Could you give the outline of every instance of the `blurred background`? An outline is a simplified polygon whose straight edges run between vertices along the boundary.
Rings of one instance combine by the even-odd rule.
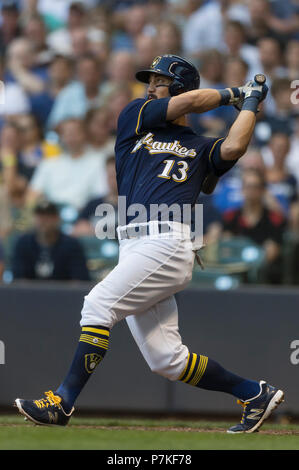
[[[299,12],[299,2],[295,0],[174,0],[124,1],[86,0],[82,2],[67,0],[1,0],[0,5],[0,77],[5,86],[1,90],[0,121],[0,279],[7,284],[19,279],[52,280],[101,280],[117,261],[118,246],[111,241],[100,242],[94,238],[95,225],[100,219],[94,215],[98,203],[108,202],[116,208],[117,202],[114,162],[114,145],[118,114],[131,99],[145,96],[145,87],[134,79],[135,71],[150,65],[155,56],[168,53],[179,54],[195,63],[201,74],[201,87],[221,88],[231,86],[239,86],[259,72],[264,73],[271,90],[257,117],[257,123],[251,145],[236,167],[222,178],[212,196],[200,196],[199,202],[204,204],[204,231],[206,247],[202,252],[206,268],[202,273],[196,265],[193,284],[209,284],[221,289],[233,288],[245,283],[299,285],[299,105]],[[227,105],[201,115],[188,115],[190,126],[198,133],[210,136],[224,136],[236,117],[237,110]]]
[[[289,413],[298,415],[298,356],[295,338],[298,330],[299,234],[299,0],[151,0],[147,1],[87,0],[81,3],[68,0],[0,0],[0,81],[6,85],[0,87],[0,253],[1,339],[5,345],[6,362],[1,368],[2,380],[0,406],[9,406],[17,395],[31,397],[39,391],[55,386],[64,375],[75,348],[83,297],[94,283],[102,279],[118,261],[117,240],[99,240],[94,235],[98,218],[94,210],[102,201],[117,207],[114,149],[118,114],[131,99],[145,96],[145,87],[134,79],[135,71],[150,65],[155,56],[168,53],[181,55],[196,64],[201,76],[201,87],[221,88],[241,85],[258,73],[266,74],[270,91],[257,116],[257,123],[251,145],[234,169],[222,178],[213,194],[200,196],[198,202],[203,203],[205,248],[201,252],[205,267],[203,271],[196,264],[192,282],[187,291],[177,294],[179,309],[183,316],[182,334],[191,348],[219,360],[230,369],[247,376],[272,381],[287,391]],[[99,387],[90,387],[80,396],[79,407],[105,410],[145,410],[221,412],[235,412],[230,396],[215,400],[214,395],[169,382],[150,373],[122,322],[112,335],[111,352],[96,380],[105,377],[99,401]],[[188,116],[190,125],[198,134],[224,137],[238,112],[232,107],[225,106],[204,114]],[[114,227],[116,211],[107,223]],[[24,351],[26,360],[20,362],[20,351]]]

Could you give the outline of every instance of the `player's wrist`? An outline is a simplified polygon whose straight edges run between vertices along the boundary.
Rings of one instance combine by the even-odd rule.
[[[220,106],[225,105],[231,105],[236,103],[240,99],[241,95],[241,86],[240,88],[236,87],[231,87],[233,88],[227,88],[219,90],[218,89],[221,98],[220,99]]]
[[[254,112],[254,114],[257,114],[258,110],[258,106],[260,102],[260,97],[258,92],[255,94],[252,93],[252,94],[244,99],[241,110],[246,110]]]

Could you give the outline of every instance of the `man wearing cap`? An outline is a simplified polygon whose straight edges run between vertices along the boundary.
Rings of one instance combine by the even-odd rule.
[[[14,279],[56,280],[89,280],[89,275],[83,250],[79,242],[75,239],[61,232],[60,227],[60,219],[58,210],[53,203],[46,201],[42,201],[37,204],[34,210],[35,222],[35,228],[33,232],[26,233],[18,239],[13,256],[13,265],[12,267]]]

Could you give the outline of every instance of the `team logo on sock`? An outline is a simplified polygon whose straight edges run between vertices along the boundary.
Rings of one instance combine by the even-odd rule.
[[[98,354],[92,353],[90,354],[86,354],[85,357],[85,368],[88,373],[92,373],[96,367],[102,359],[102,356]]]

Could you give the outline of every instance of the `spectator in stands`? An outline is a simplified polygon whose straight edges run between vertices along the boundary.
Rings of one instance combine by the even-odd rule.
[[[117,29],[112,36],[111,41],[111,47],[112,51],[121,50],[125,49],[130,51],[134,51],[135,47],[135,41],[137,37],[141,34],[145,32],[145,28],[147,24],[147,4],[139,4],[137,3],[125,9],[122,13],[122,17],[121,28]]]
[[[30,183],[28,198],[29,204],[35,201],[42,195],[53,202],[62,206],[67,205],[80,211],[91,198],[106,194],[107,190],[107,184],[105,176],[103,160],[96,153],[87,148],[86,132],[84,122],[79,119],[70,119],[63,122],[60,127],[61,141],[65,151],[57,158],[47,159],[43,160],[37,168]]]
[[[87,55],[77,60],[77,75],[78,79],[65,87],[57,96],[48,121],[48,128],[56,128],[57,125],[64,120],[72,117],[79,118],[83,118],[88,110],[94,107],[98,107],[103,104],[102,87],[102,69],[101,65],[96,58],[91,55]]]
[[[55,99],[62,90],[70,83],[73,78],[74,72],[74,63],[71,58],[61,55],[54,55],[49,66],[49,81],[47,84],[47,89],[51,96]]]
[[[6,52],[7,48],[12,41],[16,38],[21,37],[22,31],[19,22],[19,11],[18,7],[17,2],[1,2],[1,20],[2,18],[0,33],[0,54],[2,58]]]
[[[12,254],[16,239],[22,234],[32,228],[33,223],[32,210],[26,204],[26,200],[27,180],[22,176],[16,175],[13,185],[10,188],[6,189],[0,186],[0,239],[2,239],[5,250],[6,263],[9,270],[11,266]]]
[[[268,14],[270,16],[269,0],[251,0],[248,4],[249,13],[250,25],[247,30],[248,43],[256,45],[259,39],[270,35],[271,31],[267,21]]]
[[[149,35],[141,34],[135,39],[135,59],[136,69],[140,70],[148,68],[151,64],[157,52],[157,38]]]
[[[56,280],[89,280],[89,275],[83,250],[79,242],[75,239],[65,234],[60,231],[60,220],[58,211],[55,205],[46,201],[42,201],[36,206],[34,211],[35,217],[35,230],[21,236],[16,243],[13,259],[13,275],[14,279]]]
[[[145,95],[146,87],[141,83],[136,81],[135,76],[135,63],[134,59],[132,55],[129,51],[125,50],[118,50],[110,55],[110,58],[106,72],[107,78],[108,79],[104,87],[104,91],[106,95],[123,86],[126,86],[130,88],[132,96],[132,99],[143,97]]]
[[[36,64],[36,56],[33,45],[30,40],[24,37],[20,37],[12,42],[8,49],[8,53],[7,70],[5,76],[5,80],[10,83],[16,83],[23,88],[27,95],[30,103],[31,111],[41,122],[45,122],[51,109],[53,103],[45,92],[48,79],[48,69]]]
[[[234,57],[228,57],[225,59],[224,70],[224,81],[226,85],[231,87],[234,86],[240,86],[240,84],[245,84],[247,80],[248,74],[248,69],[249,71],[248,65],[242,58]]]
[[[273,79],[277,77],[282,77],[286,75],[286,70],[282,64],[282,51],[281,46],[278,40],[272,37],[264,37],[259,39],[258,43],[259,55],[259,59],[263,70],[259,70],[266,75],[268,82]]]
[[[268,2],[270,14],[266,11],[264,12],[268,26],[271,30],[272,34],[276,36],[282,44],[290,38],[297,36],[298,37],[299,24],[298,9],[298,3],[291,0],[285,0],[282,2],[279,0],[273,0]]]
[[[12,186],[6,190],[3,186],[0,186],[0,218],[1,222],[0,227],[0,238],[4,240],[8,237],[12,235],[13,237],[29,229],[32,225],[32,209],[26,205],[26,199],[27,181],[22,175],[17,175]]]
[[[72,43],[71,36],[74,31],[87,27],[87,11],[83,2],[69,2],[69,5],[67,13],[67,23],[65,27],[59,28],[54,31],[48,35],[48,43],[51,49],[55,51],[56,53],[64,55],[72,55]]]
[[[20,84],[29,95],[31,95],[42,92],[44,89],[44,85],[47,78],[47,71],[42,67],[36,64],[36,56],[33,43],[28,39],[23,36],[12,41],[9,46],[7,53],[7,70],[5,78],[8,82],[16,82]]]
[[[24,36],[30,40],[33,46],[35,54],[35,64],[41,66],[47,67],[51,60],[53,56],[54,51],[50,49],[47,43],[47,31],[42,17],[38,15],[34,15],[28,19],[29,20],[25,23],[24,32]]]
[[[0,182],[7,191],[13,186],[16,176],[18,172],[18,160],[20,148],[20,132],[18,127],[16,124],[7,122],[4,125],[1,130],[0,139]]]
[[[132,99],[132,91],[130,87],[124,85],[120,85],[107,96],[105,101],[109,114],[109,125],[110,133],[115,136],[117,128],[118,117],[120,113],[124,108]]]
[[[298,79],[299,63],[299,39],[295,40],[289,41],[286,47],[285,58],[286,61],[287,75],[290,80],[294,80]]]
[[[276,198],[280,205],[281,209],[287,217],[291,206],[297,199],[297,182],[295,177],[288,172],[286,164],[286,160],[290,147],[290,143],[288,135],[281,132],[272,134],[268,147],[263,149],[263,155],[266,166],[266,178],[267,186],[271,194]]]
[[[91,44],[90,41],[88,33],[89,29],[85,28],[81,27],[83,28],[77,28],[73,30],[70,34],[71,46],[71,56],[74,60],[78,60],[79,58],[84,56],[90,53]]]
[[[109,43],[109,36],[104,30],[90,27],[88,29],[89,51],[100,63],[107,63],[109,59],[110,54]]]
[[[99,157],[105,159],[114,151],[115,139],[111,137],[110,133],[110,129],[109,122],[110,116],[107,107],[101,107],[103,108],[91,109],[86,113],[85,122],[87,135],[87,139],[89,146],[93,151],[98,153]]]
[[[182,56],[182,37],[181,39],[182,34],[180,29],[176,23],[172,21],[166,19],[160,22],[159,22],[156,28],[157,48],[159,55],[164,54],[174,54]]]
[[[222,54],[216,49],[210,49],[202,53],[201,57],[199,70],[200,74],[200,86],[203,88],[224,88],[223,75],[223,68],[225,64],[224,58]]]
[[[199,6],[197,10],[190,16],[185,25],[183,33],[183,45],[184,53],[190,56],[197,57],[206,50],[215,48],[223,52],[224,50],[224,44],[223,29],[225,20],[229,19],[239,21],[244,24],[248,24],[248,7],[240,2],[236,2],[224,0],[216,2],[209,2]]]
[[[111,222],[111,226],[116,229],[117,223],[118,195],[115,165],[115,156],[110,156],[106,162],[106,169],[108,185],[109,189],[107,195],[103,198],[96,198],[89,201],[79,214],[76,224],[74,225],[72,235],[77,236],[95,235],[95,227],[99,220],[99,216],[96,215],[96,208],[102,204],[110,204],[114,210],[111,213],[111,220],[109,219],[110,215],[109,214],[105,215],[107,225]]]
[[[292,90],[291,85],[291,81],[287,78],[277,78],[273,80],[271,89],[271,93],[274,101],[275,113],[271,114],[266,112],[265,116],[268,123],[273,133],[278,132],[283,132],[289,135],[293,132],[295,113],[295,106],[292,102],[291,97]]]
[[[244,60],[248,66],[248,71],[247,78],[248,80],[253,78],[255,74],[260,73],[261,67],[259,59],[259,53],[257,47],[246,43],[246,30],[244,25],[240,22],[231,20],[226,23],[224,35],[226,48],[226,54],[231,57],[240,58]]]
[[[60,145],[46,141],[43,136],[43,130],[35,116],[31,114],[27,114],[19,117],[17,121],[18,127],[20,132],[21,140],[20,142],[21,146],[18,159],[18,172],[22,175],[29,181],[40,162],[44,159],[56,157],[61,153]]]
[[[236,210],[232,210],[225,213],[223,219],[223,236],[239,236],[248,238],[264,248],[266,260],[263,270],[263,280],[267,282],[276,284],[282,282],[282,259],[281,246],[283,242],[283,235],[285,227],[285,220],[281,213],[270,211],[266,208],[263,201],[266,184],[263,174],[254,169],[248,169],[244,171],[242,179],[244,201],[242,207]]]
[[[0,126],[2,126],[3,122],[7,119],[13,118],[21,114],[30,112],[31,107],[28,96],[23,89],[21,85],[16,82],[6,82],[4,88],[5,74],[5,65],[4,58],[0,58],[0,101]]]

